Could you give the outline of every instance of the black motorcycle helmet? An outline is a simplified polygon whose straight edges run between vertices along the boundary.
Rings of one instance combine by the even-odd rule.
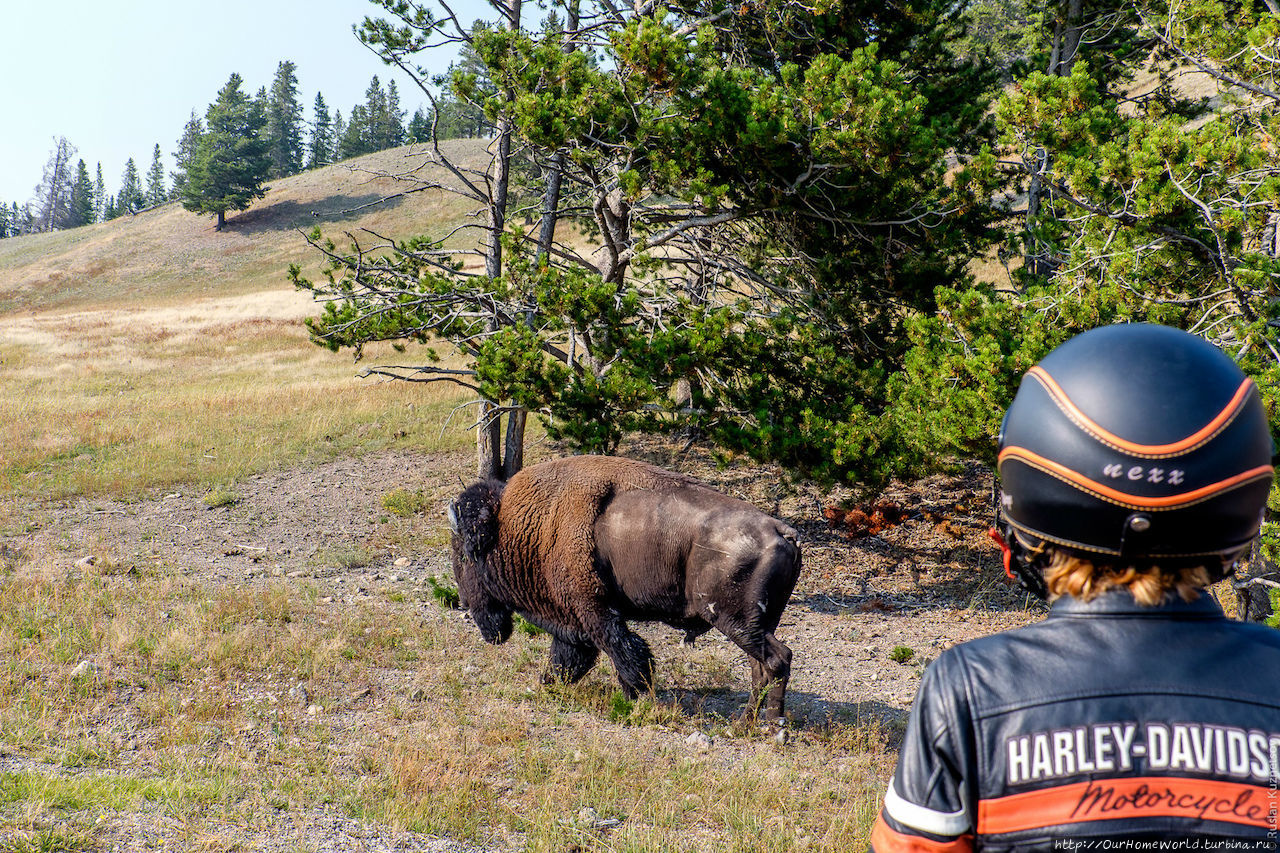
[[[1257,535],[1274,473],[1275,449],[1258,389],[1230,358],[1200,337],[1172,328],[1145,323],[1097,328],[1064,342],[1027,373],[1004,419],[999,440],[996,530],[1007,543],[1006,570],[1015,569],[1024,587],[1045,598],[1042,570],[1048,550],[1064,548],[1104,565],[1157,565],[1167,569],[1204,564],[1215,581],[1229,573]]]

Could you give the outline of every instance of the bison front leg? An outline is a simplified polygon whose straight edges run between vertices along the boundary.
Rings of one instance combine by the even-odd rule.
[[[636,699],[640,693],[647,692],[652,688],[654,672],[654,658],[649,647],[643,638],[631,631],[618,613],[614,611],[609,611],[592,620],[584,620],[586,632],[591,639],[613,661],[623,693],[628,699]]]
[[[575,683],[594,667],[599,655],[599,649],[588,641],[572,641],[553,636],[550,652],[549,668],[542,678],[544,683],[559,681],[570,684]]]

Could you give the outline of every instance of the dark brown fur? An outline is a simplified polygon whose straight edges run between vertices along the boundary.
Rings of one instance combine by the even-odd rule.
[[[690,640],[715,626],[752,658],[753,685],[759,698],[767,690],[769,719],[781,719],[792,652],[773,635],[798,576],[801,558],[795,530],[744,502],[719,494],[695,479],[632,460],[581,455],[528,467],[505,484],[486,480],[471,486],[450,506],[455,572],[461,596],[487,641],[498,643],[509,637],[513,610],[553,634],[548,676],[574,682],[590,670],[602,650],[613,660],[624,692],[633,697],[652,686],[653,658],[646,642],[627,627],[626,620],[661,621],[686,631]]]

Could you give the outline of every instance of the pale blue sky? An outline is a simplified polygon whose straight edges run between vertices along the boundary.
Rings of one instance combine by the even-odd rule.
[[[300,99],[308,122],[317,91],[346,117],[355,103],[362,102],[372,75],[395,80],[408,115],[426,100],[407,76],[384,64],[352,35],[351,26],[380,9],[366,0],[9,0],[0,0],[0,203],[30,201],[57,136],[66,136],[93,174],[100,161],[108,193],[118,191],[126,159],[132,156],[144,176],[158,142],[169,170],[173,168],[171,155],[193,108],[201,115],[232,72],[241,74],[250,93],[270,84],[280,60],[296,63]],[[445,70],[449,55],[422,62],[434,70]],[[480,17],[485,4],[471,0],[454,8],[470,7]]]

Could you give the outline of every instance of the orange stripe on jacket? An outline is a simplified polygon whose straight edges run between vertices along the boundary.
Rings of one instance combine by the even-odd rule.
[[[870,841],[873,853],[969,853],[973,850],[972,835],[966,835],[950,842],[941,842],[926,838],[897,832],[888,825],[881,814],[874,825]]]
[[[980,801],[977,813],[977,832],[981,835],[1008,833],[1085,822],[1152,817],[1174,817],[1220,821],[1273,830],[1277,829],[1274,792],[1268,787],[1230,782],[1173,777],[1135,777],[1084,782]]]
[[[1192,434],[1178,441],[1161,445],[1144,445],[1129,441],[1108,431],[1084,414],[1046,370],[1038,365],[1028,370],[1028,375],[1038,381],[1065,414],[1097,439],[1133,455],[1157,457],[1184,453],[1203,443],[1231,422],[1247,400],[1254,384],[1251,378],[1245,378],[1225,407],[1203,427]]]

